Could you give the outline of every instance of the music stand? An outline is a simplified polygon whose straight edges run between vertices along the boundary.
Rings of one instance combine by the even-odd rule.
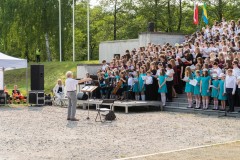
[[[88,95],[88,115],[87,120],[91,119],[89,117],[89,103],[90,95],[89,97],[90,93],[92,93],[96,88],[97,90],[98,86],[86,86],[82,89],[81,90],[82,92],[86,92]]]

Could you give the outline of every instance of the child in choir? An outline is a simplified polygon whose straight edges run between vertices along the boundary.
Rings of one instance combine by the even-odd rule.
[[[202,97],[203,109],[208,109],[209,102],[209,98],[210,94],[209,87],[211,83],[211,78],[208,73],[209,73],[208,69],[204,68],[206,69],[203,69],[203,74],[201,78],[200,85],[200,92]]]
[[[115,71],[115,77],[117,83],[120,79],[119,71]]]
[[[140,68],[139,83],[139,87],[140,91],[139,91],[141,96],[141,100],[144,101],[145,101],[145,92],[144,94],[145,90],[144,80],[146,76],[145,69],[143,66],[141,67]]]
[[[199,109],[200,107],[201,100],[200,91],[200,80],[201,82],[200,72],[201,71],[197,70],[195,72],[195,80],[197,81],[197,85],[195,86],[194,87],[194,93],[196,101],[196,105],[195,109]]]
[[[239,101],[240,95],[240,76],[238,76],[237,79],[237,88],[238,86],[237,90],[238,96],[237,97]],[[240,28],[239,27],[239,29],[240,29]],[[239,42],[240,44],[240,41]],[[239,110],[239,112],[240,112],[240,111]]]
[[[211,88],[212,86],[211,95],[211,96],[214,100],[214,106],[213,110],[218,110],[218,93],[219,95],[218,91],[219,87],[218,89],[219,83],[219,82],[217,74],[213,74],[212,76],[213,78]]]
[[[218,100],[222,101],[221,102],[221,109],[219,110],[224,111],[225,111],[226,106],[226,102],[227,98],[225,92],[224,94],[225,79],[225,74],[223,73],[221,73],[219,77],[220,78],[222,79],[219,81],[219,89]]]
[[[152,96],[152,91],[151,93],[152,89],[153,79],[151,71],[149,71],[151,70],[147,71],[147,75],[145,79],[145,85],[146,93],[146,97],[145,95],[146,100],[151,100]]]
[[[158,77],[158,83],[159,87],[158,92],[159,93],[161,94],[161,98],[163,106],[167,105],[166,104],[166,95],[167,91],[166,80],[167,77],[165,73],[165,71],[162,67],[162,69],[160,69],[160,75]]]
[[[135,94],[135,100],[139,100],[140,99],[139,96],[139,73],[140,72],[136,71],[134,76],[134,80],[133,91]]]
[[[192,108],[192,103],[193,99],[192,97],[194,90],[194,89],[193,85],[190,84],[190,80],[193,80],[193,75],[190,67],[188,65],[185,70],[185,76],[183,80],[186,82],[185,91],[187,93],[188,103],[188,108]]]
[[[227,74],[225,82],[225,92],[227,95],[227,99],[229,104],[229,108],[228,112],[234,112],[234,96],[236,88],[237,82],[236,83],[236,78],[237,77],[233,76],[233,72],[232,69],[228,69],[227,72]]]
[[[127,92],[128,90],[127,94],[128,92],[127,98],[128,100],[128,98],[133,99],[134,96],[133,95],[132,88],[133,90],[134,81],[134,77],[132,73],[130,73],[127,80],[128,80],[128,85]]]

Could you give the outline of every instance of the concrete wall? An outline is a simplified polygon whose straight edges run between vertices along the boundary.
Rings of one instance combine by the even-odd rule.
[[[182,43],[184,40],[184,35],[180,34],[160,33],[162,32],[146,32],[148,33],[143,33],[139,34],[139,46],[147,46],[148,43],[158,44],[162,44],[160,45],[167,43],[167,42],[173,45],[176,43]]]
[[[99,61],[101,64],[102,60],[106,60],[108,63],[114,56],[114,54],[118,54],[122,55],[124,54],[126,50],[130,50],[130,51],[135,48],[137,49],[138,48],[143,46],[147,46],[148,43],[161,44],[161,45],[167,43],[167,42],[173,45],[176,43],[182,43],[184,39],[184,35],[180,34],[171,33],[151,32],[145,32],[147,33],[143,33],[139,34],[139,38],[137,39],[122,40],[112,41],[101,42],[99,46]]]
[[[78,79],[83,78],[85,77],[86,73],[90,73],[91,74],[96,75],[99,68],[100,70],[101,66],[100,64],[98,65],[83,65],[79,64],[77,67],[77,77]]]
[[[139,40],[137,39],[131,39],[127,40],[123,40],[111,41],[101,42],[99,48],[99,61],[101,64],[102,60],[106,60],[107,62],[111,61],[111,60],[114,56],[114,54],[118,54],[122,55],[126,53],[124,52],[127,50],[132,50],[134,48],[138,48],[139,46]]]

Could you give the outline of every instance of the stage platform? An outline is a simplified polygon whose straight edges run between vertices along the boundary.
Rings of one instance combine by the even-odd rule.
[[[186,96],[187,95],[183,94],[182,95],[178,95],[178,98],[174,98],[172,102],[168,102],[167,101],[166,106],[163,107],[161,102],[159,101],[135,101],[131,100],[127,101],[115,101],[112,108],[114,110],[118,107],[124,108],[125,112],[125,113],[129,113],[129,108],[133,108],[130,110],[135,110],[134,107],[139,107],[135,109],[137,110],[135,111],[143,110],[139,108],[148,108],[152,106],[158,108],[156,109],[160,111],[175,112],[187,113],[196,114],[201,114],[211,116],[215,116],[222,117],[220,116],[235,117],[240,118],[240,107],[235,107],[235,112],[228,113],[228,112],[221,111],[217,110],[212,110],[213,106],[214,105],[209,105],[209,109],[205,110],[200,109],[188,108],[187,109],[188,104],[187,101]],[[90,99],[88,104],[92,107],[93,106],[97,108],[101,105],[103,100],[101,99]],[[81,105],[83,109],[87,109],[88,101],[86,100],[78,100],[77,102],[77,106],[81,107]],[[61,107],[67,107],[67,103],[68,103],[67,99],[66,99],[63,104],[65,104]]]
[[[161,111],[174,112],[186,113],[197,114],[201,114],[211,116],[216,116],[220,117],[223,116],[240,118],[240,107],[235,107],[235,112],[228,113],[228,112],[221,111],[217,110],[212,110],[213,106],[214,105],[209,105],[209,109],[205,110],[200,109],[188,108],[187,109],[188,104],[185,101],[187,100],[183,98],[175,98],[173,102],[168,102],[167,101],[166,106],[163,107],[161,102],[157,101],[115,101],[112,108],[114,111],[116,107],[124,107],[125,109],[125,113],[129,113],[129,108],[134,107],[148,107],[153,106],[157,108],[157,109]],[[89,105],[92,106],[98,107],[102,104],[102,100],[98,99],[90,99],[89,101]],[[83,106],[83,109],[87,109],[88,102],[86,100],[82,101],[83,100],[78,100],[78,106]]]
[[[156,107],[160,110],[163,110],[162,103],[159,101],[136,101],[130,100],[126,101],[122,100],[124,101],[114,101],[112,108],[113,112],[116,107],[121,107],[125,108],[125,113],[129,113],[129,108],[132,107],[143,107],[152,106]],[[90,99],[89,101],[89,105],[96,105],[96,109],[101,105],[103,100],[99,99]],[[88,101],[86,100],[84,101],[80,100],[79,99],[78,104],[82,103],[83,107],[83,109],[87,109]]]

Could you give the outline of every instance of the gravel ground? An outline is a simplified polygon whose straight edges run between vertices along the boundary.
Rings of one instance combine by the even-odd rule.
[[[133,113],[128,114],[120,113],[116,113],[118,119],[111,123],[98,123],[94,121],[96,115],[96,111],[90,111],[90,120],[86,120],[87,115],[87,111],[78,109],[76,117],[81,120],[77,122],[66,121],[67,109],[58,107],[41,107],[43,108],[25,107],[10,108],[0,107],[0,159],[26,160],[30,159],[39,160],[45,159],[72,160],[104,160],[122,158],[140,155],[186,148],[196,146],[221,142],[225,142],[240,139],[240,119],[232,118],[222,118],[210,117],[202,115],[197,115],[177,113],[159,112]]]

